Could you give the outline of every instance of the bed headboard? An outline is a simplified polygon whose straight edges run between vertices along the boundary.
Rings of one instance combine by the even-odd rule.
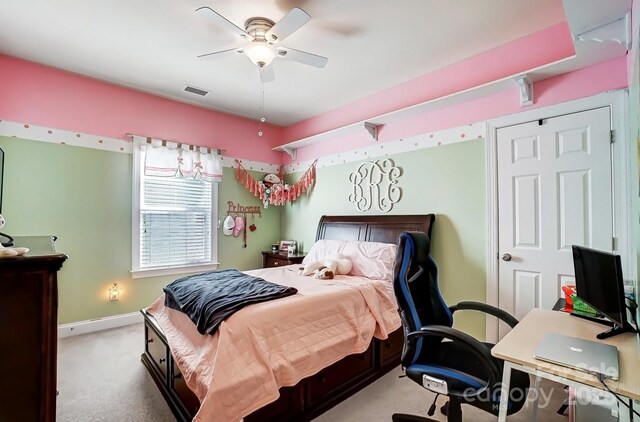
[[[397,244],[400,233],[404,231],[420,231],[426,233],[430,238],[433,224],[435,220],[435,214],[428,214],[424,215],[394,215],[372,216],[355,215],[351,216],[321,216],[315,240],[323,239],[342,240],[356,240]]]

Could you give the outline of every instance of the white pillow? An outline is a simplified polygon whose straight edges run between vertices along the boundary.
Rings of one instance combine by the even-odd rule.
[[[374,242],[331,240],[319,240],[312,247],[303,260],[303,264],[305,264],[341,254],[352,261],[352,268],[349,274],[351,275],[367,277],[371,279],[392,281],[393,267],[397,246],[393,244]]]
[[[346,245],[347,241],[339,240],[323,240],[325,239],[316,241],[308,252],[303,260],[303,264],[314,262],[320,260],[333,256],[339,255]]]

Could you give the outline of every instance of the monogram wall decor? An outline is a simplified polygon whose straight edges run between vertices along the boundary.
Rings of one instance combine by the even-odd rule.
[[[402,188],[398,186],[398,180],[402,175],[402,169],[395,166],[392,159],[383,159],[385,160],[368,161],[359,165],[358,168],[349,175],[349,180],[351,183],[352,191],[348,198],[349,202],[355,203],[357,209],[362,212],[368,211],[373,207],[382,212],[389,212],[397,202],[399,202],[402,196]]]

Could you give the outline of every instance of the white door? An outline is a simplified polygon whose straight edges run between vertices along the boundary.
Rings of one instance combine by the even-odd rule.
[[[520,320],[532,309],[537,307],[550,309],[561,295],[561,285],[574,283],[574,274],[571,245],[575,244],[607,251],[612,251],[613,233],[610,109],[606,107],[498,129],[497,134],[498,167],[499,269],[499,307],[511,313]],[[500,322],[500,337],[506,334],[507,326]]]

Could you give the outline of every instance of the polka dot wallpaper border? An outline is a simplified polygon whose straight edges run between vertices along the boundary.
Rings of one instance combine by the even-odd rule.
[[[64,146],[75,146],[115,152],[132,154],[133,150],[133,142],[126,140],[112,138],[72,131],[50,128],[34,125],[27,123],[20,123],[3,120],[0,120],[0,136],[12,137],[37,141],[54,143]],[[259,172],[272,173],[277,173],[279,165],[270,163],[248,160],[239,160],[246,169]],[[235,163],[235,157],[223,156],[221,160],[224,167],[232,167]]]
[[[317,165],[318,169],[366,159],[370,159],[439,146],[484,139],[487,127],[484,121],[471,124],[386,142],[382,144],[374,143],[367,147],[320,157]],[[129,154],[133,153],[133,144],[129,141],[78,132],[38,126],[27,123],[19,123],[0,119],[0,136],[5,136],[54,143],[64,146],[76,146]],[[246,169],[254,171],[268,173],[277,173],[280,165],[276,164],[243,159],[239,160]],[[288,164],[284,166],[283,170],[285,174],[305,171],[313,160],[306,160]],[[222,156],[222,163],[224,167],[233,167],[236,157]]]
[[[93,148],[115,152],[126,153],[132,153],[132,147],[131,143],[124,140],[94,135],[59,129],[38,126],[27,123],[20,123],[4,120],[0,120],[0,136],[4,136],[54,143],[58,144]]]

